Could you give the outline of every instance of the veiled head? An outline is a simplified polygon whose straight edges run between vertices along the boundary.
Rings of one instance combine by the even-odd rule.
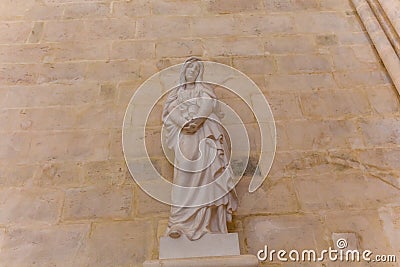
[[[180,82],[181,84],[192,83],[197,81],[201,81],[203,76],[204,66],[200,59],[194,57],[190,57],[192,58],[187,59],[184,64],[181,71],[180,78]]]

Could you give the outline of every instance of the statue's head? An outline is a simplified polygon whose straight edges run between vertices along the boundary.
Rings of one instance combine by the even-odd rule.
[[[204,69],[204,66],[200,59],[194,57],[190,57],[192,58],[187,59],[184,64],[181,71],[180,78],[180,83],[183,84],[189,83],[193,83],[197,81],[201,81]]]

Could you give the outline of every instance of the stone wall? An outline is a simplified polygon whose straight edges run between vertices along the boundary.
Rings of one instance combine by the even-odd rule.
[[[0,266],[140,266],[144,260],[158,257],[158,237],[163,234],[169,211],[168,207],[155,201],[140,190],[128,173],[122,153],[121,130],[124,113],[130,98],[138,86],[158,70],[182,62],[189,54],[233,66],[251,77],[264,92],[272,108],[276,120],[278,141],[275,161],[268,179],[256,193],[247,193],[249,177],[245,177],[237,187],[241,205],[229,229],[240,233],[242,253],[255,253],[266,245],[275,249],[326,249],[333,244],[332,233],[346,233],[355,238],[354,246],[383,254],[399,253],[400,126],[399,121],[399,98],[352,5],[346,0],[109,0],[2,0],[0,4],[0,126]],[[155,161],[162,172],[170,175],[172,169],[160,158]],[[238,99],[229,99],[228,103],[234,107]],[[329,262],[326,266],[339,266]],[[156,145],[152,151],[160,151]]]

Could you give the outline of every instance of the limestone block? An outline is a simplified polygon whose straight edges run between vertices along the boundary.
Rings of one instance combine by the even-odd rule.
[[[39,72],[39,66],[34,64],[0,64],[0,82],[4,85],[26,85],[35,83],[37,81]]]
[[[276,36],[266,37],[265,42],[265,48],[266,52],[273,54],[282,54],[303,53],[307,53],[316,51],[315,43],[312,37],[307,35],[297,35],[293,36]]]
[[[359,239],[359,244],[361,249],[368,249],[374,252],[374,254],[390,254],[391,250],[387,239],[383,238],[385,234],[382,227],[382,223],[380,219],[377,211],[372,210],[368,211],[342,211],[328,212],[324,214],[324,222],[329,232],[349,232],[354,233],[362,238]]]
[[[319,2],[316,0],[264,0],[266,12],[283,12],[296,11],[313,10],[317,10],[319,7]]]
[[[136,24],[135,20],[128,18],[120,18],[116,19],[110,18],[112,19],[107,19],[85,20],[85,38],[81,39],[96,40],[115,40],[134,39],[136,30]]]
[[[207,6],[207,11],[211,13],[221,13],[219,14],[242,12],[254,12],[261,11],[263,7],[261,1],[257,0],[244,1],[238,0],[207,0],[206,4]]]
[[[214,257],[183,259],[157,260],[146,261],[143,266],[146,267],[184,267],[188,266],[195,267],[258,267],[258,262],[257,258],[253,255],[242,255],[238,256]]]
[[[147,0],[139,0],[135,1],[117,1],[112,4],[113,10],[112,12],[115,17],[120,18],[124,16],[127,17],[133,17],[146,16],[151,14],[151,1]]]
[[[392,83],[389,76],[385,71],[381,70],[351,70],[343,72],[333,72],[334,77],[338,84],[340,88],[368,87],[380,85],[391,85]]]
[[[111,187],[93,187],[74,189],[70,189],[66,191],[66,197],[63,212],[63,216],[64,220],[92,219],[109,217],[122,219],[130,217],[132,211],[133,191],[130,186],[118,187],[115,186]]]
[[[299,99],[294,93],[288,92],[273,92],[265,96],[270,106],[275,120],[283,120],[298,119],[303,117]]]
[[[9,20],[20,19],[24,17],[25,10],[29,9],[36,4],[34,0],[20,1],[14,1],[6,0],[1,3],[0,8],[1,9],[0,13],[0,17],[4,20]]]
[[[81,178],[82,164],[74,162],[65,162],[61,163],[46,163],[39,166],[38,170],[35,174],[34,184],[41,187],[56,187],[75,186],[79,186],[81,182]]]
[[[285,73],[303,73],[324,72],[330,72],[332,69],[332,65],[331,58],[326,55],[308,54],[306,55],[299,55],[277,56],[276,58],[279,71]]]
[[[122,145],[122,131],[120,130],[112,130],[110,136],[110,148],[109,157],[112,159],[123,159],[124,155],[123,156]]]
[[[81,60],[104,60],[109,59],[109,54],[110,44],[106,42],[100,42],[96,43],[84,41],[79,41],[69,42],[65,42],[57,43],[52,44],[49,53],[52,58],[55,62],[59,62]]]
[[[360,209],[363,207],[366,200],[365,187],[366,185],[362,176],[350,173],[341,177],[337,177],[333,175],[329,175],[318,176],[314,178],[312,177],[303,177],[295,179],[295,186],[298,193],[301,209],[305,211],[315,210],[343,209],[356,208]]]
[[[344,45],[348,45],[367,44],[370,42],[369,39],[368,34],[365,32],[356,32],[352,33],[346,32],[339,32],[341,33],[336,33],[339,43]]]
[[[229,233],[227,234],[207,234],[195,241],[188,240],[185,236],[181,236],[181,237],[177,239],[173,239],[169,237],[161,237],[160,242],[160,252],[159,252],[161,260],[166,259],[191,258],[198,257],[227,256],[236,256],[240,255],[239,241],[237,233]]]
[[[38,83],[44,83],[60,81],[65,81],[82,80],[84,76],[85,71],[87,67],[87,64],[83,62],[76,62],[72,63],[50,63],[41,65],[40,70],[40,75],[38,79]]]
[[[386,119],[376,119],[364,120],[360,122],[360,126],[365,139],[368,140],[368,146],[378,145],[382,145],[386,146],[391,145],[397,145],[400,141],[400,126],[399,122],[397,118],[388,118]]]
[[[41,266],[47,266],[56,265],[61,266],[84,265],[85,259],[79,256],[82,246],[86,241],[90,231],[90,226],[87,224],[72,224],[68,225],[50,226],[38,228],[14,228],[10,229],[5,233],[0,252],[0,256],[2,260],[2,264],[9,266],[27,266],[37,264]]]
[[[260,216],[247,218],[244,222],[244,233],[247,239],[248,249],[248,253],[255,255],[259,250],[264,249],[265,245],[268,245],[269,250],[274,249],[277,251],[281,249],[289,251],[295,249],[300,251],[303,249],[326,249],[328,245],[324,238],[324,231],[321,222],[317,216],[309,215],[283,215],[279,216]]]
[[[200,15],[202,12],[202,8],[201,1],[195,0],[197,1],[190,1],[190,2],[183,0],[179,0],[171,2],[171,1],[166,0],[162,0],[160,1],[153,1],[151,2],[153,14],[162,15],[167,15],[171,14],[180,15],[188,15],[186,16]]]
[[[399,219],[400,221],[399,215],[400,209],[398,205],[394,204],[390,204],[383,207],[379,209],[379,216],[382,222],[384,231],[389,242],[393,250],[397,253],[397,257],[400,257],[399,252],[397,248],[399,248],[400,244],[399,231]]]
[[[111,12],[110,5],[110,3],[95,3],[97,2],[92,3],[88,2],[90,3],[74,3],[65,5],[64,10],[63,18],[65,19],[94,18],[101,17],[103,18],[109,16]]]
[[[137,204],[135,208],[136,210],[136,214],[143,216],[154,215],[165,215],[167,216],[170,210],[170,206],[159,201],[159,200],[155,199],[150,196],[140,188],[136,188],[135,192],[137,197]]]
[[[27,43],[39,43],[42,37],[44,28],[44,22],[35,22],[33,26],[32,30],[28,38]]]
[[[359,250],[358,239],[355,233],[332,233],[332,241],[334,246],[332,247],[335,248],[333,249],[346,251],[351,250]],[[340,240],[343,239],[347,242],[345,243],[341,243]]]
[[[101,61],[90,63],[88,64],[85,76],[85,78],[89,80],[100,81],[112,81],[127,80],[131,80],[139,77],[139,66],[136,60],[118,60],[113,61]]]
[[[98,223],[94,223],[90,237],[83,250],[83,255],[89,260],[88,265],[91,266],[127,266],[131,265],[136,266],[141,266],[145,259],[150,258],[154,243],[152,225],[150,221],[139,220],[137,221],[126,221]]]
[[[360,116],[369,114],[371,111],[368,100],[361,90],[347,90],[343,92],[335,91],[321,91],[323,90],[311,93],[303,93],[300,97],[304,115],[316,118],[318,117],[327,118],[343,118],[351,116]]]
[[[249,193],[248,188],[250,181],[249,177],[244,177],[237,186],[237,193],[239,197],[239,206],[237,212],[238,215],[263,214],[280,214],[292,212],[296,212],[298,209],[297,198],[291,179],[281,179],[277,182],[271,183],[265,182],[265,184],[254,193]]]
[[[392,86],[379,86],[375,88],[368,88],[368,90],[365,90],[372,108],[376,113],[381,114],[397,113],[400,109],[400,101],[397,96],[396,89]]]
[[[358,46],[357,48],[342,46],[340,47],[330,48],[333,59],[335,70],[338,71],[359,69],[376,69],[381,66],[375,54],[371,53],[371,51],[365,49],[364,50],[365,46]]]
[[[216,36],[233,35],[238,33],[240,28],[241,28],[240,21],[235,17],[230,14],[224,14],[226,15],[214,16],[200,16],[193,19],[193,23],[191,27],[193,32],[194,36],[211,36],[209,37]]]
[[[336,34],[321,34],[316,36],[316,41],[318,45],[325,46],[330,46],[337,45],[338,43],[338,39]]]
[[[66,152],[63,156],[64,157],[77,160],[94,160],[92,161],[100,160],[104,160],[108,158],[109,150],[108,146],[109,140],[109,131],[96,131],[90,130],[90,134],[86,131],[78,131],[66,134],[65,138]],[[45,141],[40,145],[45,145],[47,145]],[[57,135],[53,136],[57,138]],[[43,154],[46,155],[46,153]]]
[[[35,5],[30,8],[25,12],[24,17],[27,19],[43,21],[44,20],[54,20],[61,19],[63,14],[64,9],[63,5],[54,4],[56,5]]]
[[[12,188],[8,189],[2,189],[0,196],[0,206],[2,211],[0,215],[0,224],[4,225],[11,224],[26,224],[38,222],[41,223],[54,223],[58,221],[60,208],[62,204],[63,194],[61,191],[36,189],[23,189]]]
[[[235,57],[233,60],[233,67],[234,67],[243,72],[247,74],[245,75],[256,74],[265,75],[274,73],[276,72],[276,68],[274,60],[274,58],[270,56],[259,56],[255,57]]]
[[[159,38],[190,37],[190,27],[189,18],[185,16],[168,16],[167,20],[165,16],[150,16],[146,17],[140,18],[137,21],[137,37],[142,38]]]
[[[15,108],[36,107],[76,105],[84,104],[98,100],[99,89],[100,85],[96,82],[85,82],[82,81],[78,82],[74,82],[59,84],[50,84],[27,86],[23,86],[13,87],[12,90],[9,90],[5,101],[2,107]]]
[[[309,120],[305,121],[295,121],[290,124],[281,126],[285,128],[286,136],[285,142],[287,142],[290,148],[301,149],[307,149],[328,148],[332,147],[339,148],[347,148],[349,145],[353,147],[358,147],[363,145],[363,141],[356,131],[357,127],[355,123],[348,120],[328,121],[316,121]],[[277,136],[279,139],[279,134]],[[282,136],[283,139],[285,136]]]
[[[243,15],[242,18],[242,26],[241,24],[242,33],[246,34],[257,35],[267,35],[275,33],[276,34],[283,34],[294,33],[294,21],[292,16],[285,14],[276,14],[268,16],[256,14],[252,14],[250,15]]]
[[[200,56],[203,54],[203,50],[202,43],[200,39],[181,39],[183,40],[169,41],[164,41],[156,43],[156,57],[177,57],[196,56]]]
[[[326,88],[327,89],[337,88],[338,87],[334,79],[332,74],[328,73],[317,73],[313,74],[291,74],[289,75],[285,74],[271,75],[266,78],[267,88],[272,91],[291,90],[303,90],[322,89]]]
[[[125,183],[127,179],[131,179],[130,175],[125,162],[121,160],[115,161],[108,160],[106,161],[97,161],[84,163],[82,166],[82,183],[86,185],[115,185],[119,186]]]
[[[115,41],[112,43],[111,56],[112,59],[149,59],[154,58],[155,54],[155,43],[151,41],[129,41]]]
[[[41,62],[42,60],[47,54],[50,49],[49,45],[26,44],[24,45],[0,45],[0,58],[1,62],[6,63],[32,63]]]
[[[346,0],[321,0],[320,4],[320,8],[321,10],[338,11],[346,11],[353,10],[353,8],[351,5],[350,1]]]
[[[251,56],[262,55],[264,54],[263,50],[263,46],[261,40],[257,38],[243,38],[237,37],[239,38],[227,38],[209,39],[205,39],[204,42],[205,48],[207,55],[214,56],[226,56],[230,55],[241,56]]]
[[[0,22],[0,30],[3,34],[0,38],[0,43],[7,44],[25,43],[26,39],[27,40],[32,28],[32,24],[29,22]]]
[[[10,161],[22,162],[26,161],[30,147],[31,139],[32,138],[30,134],[22,132],[17,132],[13,133],[4,133],[0,134],[0,159]]]
[[[45,41],[52,42],[69,41],[82,40],[86,34],[83,20],[64,20],[62,21],[55,21],[50,23],[46,23],[46,26],[43,35],[43,40]]]
[[[295,15],[294,18],[297,32],[302,33],[316,33],[349,32],[358,32],[362,31],[361,25],[359,23],[356,19],[357,18],[347,17],[341,12],[303,12]]]
[[[37,172],[38,167],[34,165],[17,165],[3,164],[5,165],[0,165],[0,186],[4,186],[6,187],[10,186],[19,187],[32,184],[32,181],[36,172]]]
[[[362,150],[359,153],[359,157],[361,162],[366,165],[370,167],[374,167],[380,169],[387,170],[400,169],[400,164],[399,160],[400,154],[400,149],[397,147],[393,147],[391,148],[378,148]]]

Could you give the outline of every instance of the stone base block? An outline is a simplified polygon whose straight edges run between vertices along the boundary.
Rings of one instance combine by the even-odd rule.
[[[189,258],[198,257],[229,256],[240,255],[239,241],[237,233],[229,233],[227,234],[206,234],[198,240],[192,241],[188,240],[183,234],[180,238],[175,239],[168,237],[160,237],[160,244],[159,259],[168,259]]]
[[[238,256],[233,256],[211,257],[185,258],[181,259],[170,259],[158,260],[146,261],[143,265],[143,267],[258,267],[258,260],[256,256],[252,255],[240,255]]]

